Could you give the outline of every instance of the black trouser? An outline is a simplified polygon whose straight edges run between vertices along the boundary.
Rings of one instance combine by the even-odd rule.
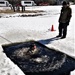
[[[59,23],[59,36],[66,37],[67,33],[67,26],[69,26],[65,23]]]

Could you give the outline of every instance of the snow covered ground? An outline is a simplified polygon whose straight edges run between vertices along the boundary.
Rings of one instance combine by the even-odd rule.
[[[11,14],[7,15],[8,14],[0,14],[0,15],[4,17],[0,18],[0,43],[1,45],[11,43],[18,42],[22,42],[23,40],[23,42],[27,40],[36,40],[40,42],[50,48],[54,48],[54,49],[65,53],[69,55],[74,58],[75,58],[75,50],[74,46],[75,42],[74,40],[75,36],[74,31],[75,33],[75,25],[74,27],[75,21],[74,22],[75,18],[75,5],[73,5],[71,6],[72,10],[72,17],[70,23],[69,27],[68,25],[67,37],[64,39],[54,39],[54,37],[58,35],[58,25],[59,25],[58,21],[60,13],[61,7],[62,6],[39,6],[31,7],[27,7],[26,10],[41,10],[46,11],[41,13],[45,15],[33,17],[11,17],[10,16]],[[10,61],[2,51],[2,49],[0,46],[0,57],[1,55],[0,60],[0,75],[25,75],[20,71],[19,71],[20,69]],[[53,24],[55,31],[51,32],[53,31],[50,31],[50,30]],[[13,15],[11,16],[16,15],[14,16],[19,15],[20,15],[20,13],[16,13],[18,14],[12,14]],[[9,16],[9,17],[10,18],[5,18],[5,16]],[[71,75],[75,75],[75,72],[71,74]],[[13,65],[11,66],[10,64],[12,63]],[[19,69],[14,69],[14,68],[18,68]],[[2,10],[1,6],[0,9]],[[32,12],[31,14],[33,14]],[[3,9],[4,11],[4,8]],[[4,64],[5,63],[7,64]]]

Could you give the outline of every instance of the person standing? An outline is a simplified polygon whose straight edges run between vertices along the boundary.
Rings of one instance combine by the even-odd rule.
[[[65,1],[63,1],[62,6],[62,7],[59,19],[59,28],[58,26],[59,31],[59,35],[55,37],[61,37],[61,39],[66,38],[67,32],[67,26],[68,26],[72,15],[72,11],[69,5],[70,4]]]

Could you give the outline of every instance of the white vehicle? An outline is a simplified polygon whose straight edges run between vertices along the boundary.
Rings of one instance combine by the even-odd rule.
[[[21,3],[22,6],[35,6],[37,4],[33,1],[30,1],[22,0]]]
[[[6,0],[0,0],[0,6],[2,7],[6,7],[13,6]]]

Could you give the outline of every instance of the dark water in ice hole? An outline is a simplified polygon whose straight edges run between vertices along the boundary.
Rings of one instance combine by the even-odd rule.
[[[4,50],[4,51],[9,58],[16,64],[17,64],[26,75],[70,75],[70,71],[74,70],[75,68],[75,59],[72,58],[65,54],[58,51],[56,51],[52,49],[50,49],[38,42],[32,41],[28,41],[30,42],[18,43],[7,45],[2,46]],[[33,45],[34,43],[36,47],[36,51],[35,53],[31,53],[31,48]]]

